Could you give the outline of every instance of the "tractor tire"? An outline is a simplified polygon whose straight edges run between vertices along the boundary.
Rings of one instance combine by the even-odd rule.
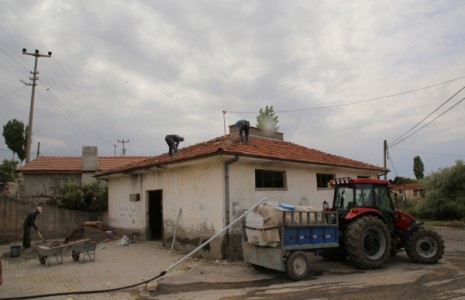
[[[391,251],[391,244],[389,232],[385,223],[380,219],[374,216],[366,215],[358,218],[351,223],[345,231],[344,238],[347,254],[356,266],[365,269],[372,269],[381,268],[388,259]]]
[[[443,239],[436,232],[422,228],[414,232],[410,238],[407,243],[406,250],[407,254],[412,261],[416,263],[431,264],[437,263],[441,259],[444,254],[444,250],[445,248]]]
[[[290,278],[296,281],[304,279],[307,275],[309,270],[309,264],[308,260],[306,256],[303,252],[299,251],[295,251],[290,254],[286,261],[286,272]]]

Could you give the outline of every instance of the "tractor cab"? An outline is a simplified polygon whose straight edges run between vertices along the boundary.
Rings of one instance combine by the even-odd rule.
[[[388,182],[383,180],[366,178],[338,178],[333,183],[335,188],[333,200],[333,206],[332,210],[337,211],[341,219],[341,224],[350,222],[361,215],[368,214],[376,216],[384,220],[390,232],[394,231],[394,207],[390,196],[390,192]]]

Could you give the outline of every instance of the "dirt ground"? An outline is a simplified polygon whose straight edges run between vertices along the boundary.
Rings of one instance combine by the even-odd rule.
[[[90,299],[94,300],[111,299],[201,300],[216,299],[228,300],[251,299],[290,299],[294,300],[305,299],[396,299],[465,299],[465,230],[446,228],[434,228],[445,240],[446,251],[444,257],[438,264],[426,265],[412,263],[405,253],[400,253],[379,270],[364,270],[358,269],[348,262],[324,262],[319,256],[309,255],[311,262],[311,272],[305,280],[296,282],[289,279],[285,273],[264,269],[256,269],[240,261],[233,262],[188,258],[158,280],[150,282],[151,291],[147,291],[146,285],[140,285],[134,288],[121,290],[111,293],[101,293],[85,295],[71,295],[64,298],[53,297],[49,299]],[[138,282],[150,278],[185,257],[179,253],[171,253],[158,242],[141,242],[126,247],[116,246],[113,241],[99,244],[96,261],[77,265],[67,254],[63,264],[58,266],[55,262],[49,267],[41,266],[33,249],[23,249],[20,257],[10,258],[7,252],[7,247],[3,245],[4,275],[5,282],[0,288],[0,298],[9,295],[28,295],[77,290],[89,290],[118,287]],[[86,234],[95,234],[102,239],[107,238],[100,233],[89,230]]]
[[[142,298],[151,299],[177,299],[181,300],[196,299],[221,299],[225,300],[256,299],[369,299],[465,299],[465,231],[447,228],[434,228],[445,240],[446,252],[443,258],[438,264],[426,265],[412,263],[405,253],[400,253],[395,257],[391,258],[383,268],[378,270],[359,270],[347,261],[343,262],[325,262],[319,257],[311,255],[312,264],[311,273],[305,280],[295,282],[291,280],[283,273],[264,269],[257,270],[240,262],[233,263],[200,261],[192,265],[182,273],[169,274],[158,282],[157,290]]]

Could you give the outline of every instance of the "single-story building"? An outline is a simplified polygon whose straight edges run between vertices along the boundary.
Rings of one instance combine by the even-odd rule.
[[[26,196],[42,196],[47,197],[54,194],[65,182],[71,181],[78,185],[93,183],[97,179],[92,176],[97,173],[146,159],[149,157],[145,156],[98,156],[98,152],[97,147],[91,146],[84,146],[82,149],[82,156],[39,156],[17,170],[22,176],[22,193]]]
[[[284,140],[283,134],[277,132],[269,134],[256,128],[250,128],[250,138],[247,144],[240,142],[237,128],[231,124],[229,134],[180,149],[178,154],[170,156],[166,153],[129,165],[98,173],[95,177],[107,180],[109,197],[108,209],[109,227],[118,232],[137,232],[148,240],[160,240],[171,243],[176,231],[176,248],[187,251],[191,250],[229,225],[246,210],[264,198],[275,201],[298,205],[311,205],[321,209],[323,200],[332,202],[333,189],[327,182],[337,177],[358,177],[375,178],[387,172],[385,168],[304,147]],[[232,258],[241,256],[241,225],[231,227],[224,235],[212,241],[207,248],[211,255]]]
[[[425,196],[425,191],[424,187],[420,184],[415,182],[411,183],[409,183],[393,186],[392,189],[396,198],[400,200],[404,201],[408,199],[413,200],[420,200],[424,198]]]

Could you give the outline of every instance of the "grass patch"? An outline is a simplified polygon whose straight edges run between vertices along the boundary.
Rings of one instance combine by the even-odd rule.
[[[454,220],[452,221],[441,221],[433,220],[424,221],[426,226],[446,227],[456,228],[461,229],[465,229],[465,221]]]

